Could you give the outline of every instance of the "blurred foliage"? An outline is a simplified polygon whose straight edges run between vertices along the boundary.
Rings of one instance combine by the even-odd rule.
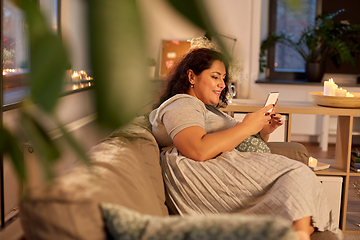
[[[114,1],[106,0],[88,0],[89,21],[90,43],[91,62],[94,78],[94,87],[96,100],[97,120],[100,125],[112,128],[117,128],[127,123],[137,115],[137,110],[144,106],[144,96],[148,95],[149,83],[147,73],[147,62],[145,44],[145,38],[140,13],[135,0]],[[49,29],[45,19],[38,6],[33,0],[12,0],[16,5],[24,11],[26,18],[30,47],[30,64],[31,69],[28,79],[31,90],[30,98],[24,101],[20,110],[22,128],[38,151],[41,163],[46,179],[50,180],[54,177],[53,166],[58,160],[61,153],[39,120],[37,115],[33,110],[34,104],[57,123],[69,144],[84,162],[88,162],[86,155],[79,145],[64,128],[54,114],[55,109],[61,92],[65,71],[70,67],[70,62],[61,38]],[[207,13],[202,0],[167,0],[171,6],[212,36],[217,38],[216,32]],[[15,138],[8,130],[0,128],[0,148],[3,154],[9,154],[20,180],[26,183],[26,171],[22,152]],[[217,39],[219,46],[226,52],[221,39]]]
[[[94,88],[96,101],[97,120],[100,125],[114,129],[127,123],[136,116],[139,109],[144,106],[144,96],[149,95],[148,90],[147,62],[145,44],[145,38],[140,13],[135,1],[131,0],[121,1],[88,0],[89,34],[91,61],[94,79]],[[69,68],[70,64],[65,48],[60,37],[50,30],[43,15],[35,2],[31,0],[12,0],[16,5],[24,11],[28,25],[27,29],[30,43],[30,73],[28,79],[31,90],[30,97],[23,102],[21,109],[21,125],[27,136],[37,150],[45,178],[50,181],[54,176],[53,166],[58,160],[61,153],[40,122],[32,108],[34,104],[43,112],[56,122],[70,145],[84,162],[89,161],[79,145],[63,127],[58,119],[53,115],[61,92],[65,71]],[[200,0],[173,1],[169,0],[170,4],[182,14],[187,17],[195,24],[210,33],[215,34],[214,30]],[[3,153],[11,156],[17,173],[20,179],[26,182],[26,171],[22,152],[10,132],[2,128],[1,148]]]

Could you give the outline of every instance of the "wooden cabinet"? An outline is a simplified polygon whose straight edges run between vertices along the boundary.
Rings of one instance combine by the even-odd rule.
[[[352,141],[352,136],[354,117],[360,117],[360,109],[350,109],[340,108],[322,107],[310,102],[285,102],[283,101],[278,103],[276,110],[277,112],[288,116],[287,133],[287,137],[288,141],[291,141],[291,124],[292,114],[330,115],[337,116],[336,144],[335,153],[335,159],[319,159],[319,161],[331,164],[331,166],[328,170],[317,171],[316,174],[320,176],[339,176],[343,177],[343,184],[340,221],[340,227],[344,232],[349,233],[360,234],[360,231],[354,231],[353,225],[357,222],[360,223],[360,213],[351,213],[351,221],[348,221],[347,215],[350,177],[360,177],[360,173],[356,173],[350,170],[350,165]],[[253,112],[259,110],[263,105],[263,101],[244,99],[235,99],[227,107],[222,110],[232,115],[237,112]],[[357,203],[360,204],[360,198]]]

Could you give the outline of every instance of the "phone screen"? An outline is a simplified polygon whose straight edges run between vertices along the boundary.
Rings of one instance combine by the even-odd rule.
[[[275,104],[278,98],[279,92],[270,92],[265,102],[264,107],[270,104]],[[271,109],[267,112],[271,112],[273,110]]]

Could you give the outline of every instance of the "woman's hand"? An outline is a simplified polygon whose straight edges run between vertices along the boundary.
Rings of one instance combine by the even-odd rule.
[[[267,142],[269,138],[269,135],[274,131],[280,126],[283,125],[283,121],[281,121],[281,115],[279,114],[272,114],[271,117],[271,121],[270,119],[269,124],[265,125],[261,131],[260,130],[260,135],[265,142]]]
[[[277,104],[277,100],[275,104],[275,105],[270,114],[271,119],[269,122],[269,124],[264,126],[262,130],[261,128],[260,135],[265,142],[267,142],[269,138],[269,135],[274,131],[280,126],[284,124],[283,123],[281,120],[281,115],[275,113],[275,109]]]
[[[250,135],[256,134],[257,133],[263,129],[264,127],[268,126],[271,119],[270,113],[267,112],[272,108],[275,106],[269,105],[255,112],[246,114],[246,115],[243,120],[240,124],[245,125],[247,130],[251,133]]]

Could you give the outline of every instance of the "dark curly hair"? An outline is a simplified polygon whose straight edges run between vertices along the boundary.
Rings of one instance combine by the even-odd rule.
[[[154,107],[157,107],[163,102],[177,94],[182,94],[187,93],[190,87],[190,82],[189,82],[187,73],[190,68],[196,75],[200,75],[203,71],[210,68],[214,61],[218,60],[224,63],[226,71],[228,73],[228,69],[229,65],[227,60],[225,56],[221,53],[210,49],[204,48],[199,48],[191,51],[182,57],[172,69],[168,75],[164,84],[162,92],[159,101]],[[228,103],[226,96],[228,92],[228,74],[224,78],[225,86],[220,95],[220,99],[219,103],[216,107],[225,107]]]

